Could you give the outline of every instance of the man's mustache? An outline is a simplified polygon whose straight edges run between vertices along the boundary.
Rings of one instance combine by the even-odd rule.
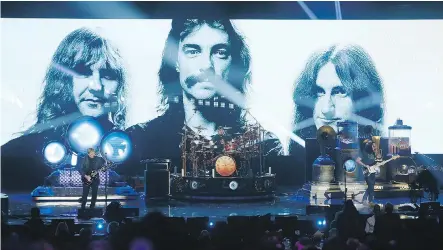
[[[214,73],[212,72],[203,72],[203,73],[196,75],[192,75],[186,78],[185,80],[185,84],[190,88],[194,86],[196,84],[200,82],[210,82],[210,80],[214,75]]]

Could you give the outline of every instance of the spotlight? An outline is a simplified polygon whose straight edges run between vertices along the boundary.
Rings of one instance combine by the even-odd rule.
[[[325,219],[321,219],[317,220],[317,226],[320,227],[325,227],[326,225],[327,224]]]
[[[238,183],[235,181],[231,181],[229,185],[230,189],[232,190],[236,190],[238,187]]]
[[[113,131],[104,137],[101,142],[101,151],[106,159],[112,162],[119,163],[124,162],[128,158],[131,153],[132,149],[132,145],[131,141],[129,137],[125,132],[121,131]]]
[[[103,130],[99,122],[92,117],[85,116],[80,118],[75,121],[69,126],[68,133],[68,140],[69,144],[73,151],[79,154],[86,154],[88,148],[97,148],[103,135]]]
[[[71,155],[71,164],[72,166],[76,166],[78,161],[78,158],[76,154],[75,153]]]
[[[104,229],[104,224],[100,223],[98,223],[96,227],[98,227],[96,228],[100,230]]]
[[[356,166],[357,166],[355,161],[351,159],[348,160],[344,162],[346,163],[343,164],[344,168],[346,171],[346,172],[351,173],[355,171],[356,170]]]
[[[213,227],[214,225],[213,221],[212,223],[211,221],[209,224],[210,227]]]
[[[67,151],[65,147],[62,143],[58,142],[50,142],[44,147],[43,152],[44,158],[47,162],[48,164],[52,165],[56,165],[61,163],[65,158],[67,154]]]

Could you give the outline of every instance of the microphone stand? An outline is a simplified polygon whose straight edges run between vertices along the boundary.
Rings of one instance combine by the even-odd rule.
[[[338,159],[337,161],[342,165],[341,168],[343,169],[344,185],[344,202],[346,202],[347,198],[347,182],[346,167],[343,163],[342,161],[341,148],[337,147],[334,149],[337,150],[338,155]]]
[[[107,206],[107,193],[108,179],[109,171],[108,166],[108,162],[105,156],[104,158],[106,167],[105,174],[105,210]],[[106,152],[105,155],[106,157]]]

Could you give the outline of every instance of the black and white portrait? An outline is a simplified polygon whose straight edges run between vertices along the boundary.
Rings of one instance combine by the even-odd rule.
[[[43,79],[43,91],[40,96],[36,110],[36,123],[20,134],[18,138],[12,140],[2,146],[2,176],[7,176],[7,169],[15,166],[36,168],[40,165],[45,170],[42,152],[45,145],[51,141],[65,142],[66,131],[70,123],[77,118],[84,116],[95,117],[106,131],[116,128],[124,130],[126,113],[125,96],[126,85],[125,71],[121,57],[117,48],[112,45],[111,41],[101,35],[93,29],[87,28],[79,28],[68,34],[60,43],[53,54]]]
[[[250,79],[250,54],[242,36],[236,30],[228,19],[221,20],[191,19],[174,19],[166,41],[160,68],[158,75],[162,100],[160,109],[165,110],[163,115],[147,123],[135,125],[127,130],[132,138],[134,145],[134,156],[139,159],[148,158],[153,156],[171,158],[175,158],[180,156],[179,146],[185,124],[191,130],[209,139],[217,133],[218,126],[229,127],[231,133],[240,131],[244,123],[242,110],[217,93],[215,83],[210,80],[214,77],[219,78],[233,86],[238,92],[244,94]]]
[[[383,123],[385,104],[383,83],[374,63],[369,54],[361,47],[357,45],[347,45],[341,46],[335,45],[326,50],[314,53],[310,58],[297,80],[294,93],[295,109],[295,133],[303,139],[310,138],[316,138],[317,129],[325,125],[331,126],[337,132],[337,123],[345,121],[354,121],[360,124],[367,124],[379,129],[383,129]]]
[[[126,131],[133,141],[132,161],[150,158],[180,158],[183,127],[208,139],[217,134],[218,127],[227,127],[226,133],[242,133],[243,126],[258,121],[265,130],[277,135],[283,141],[285,154],[291,153],[288,147],[304,147],[303,139],[315,137],[315,132],[321,125],[330,125],[336,129],[337,122],[344,120],[356,120],[359,124],[375,126],[381,136],[387,136],[387,128],[400,118],[413,129],[412,150],[424,153],[441,153],[442,140],[426,140],[429,135],[439,139],[443,133],[439,128],[443,123],[443,117],[435,115],[443,100],[440,96],[443,77],[442,37],[436,31],[443,27],[442,20],[413,21],[348,21],[344,22],[287,20],[271,20],[137,19],[93,19],[2,19],[2,32],[1,117],[2,171],[7,168],[9,156],[28,159],[27,165],[34,168],[36,159],[44,167],[42,149],[47,142],[65,140],[65,130],[76,117],[87,115],[96,118],[106,130],[117,129]],[[245,100],[246,106],[239,105],[223,92],[214,79],[220,80]],[[433,118],[431,127],[427,121],[429,117]]]

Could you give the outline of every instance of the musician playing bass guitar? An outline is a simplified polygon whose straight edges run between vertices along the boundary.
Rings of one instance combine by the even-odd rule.
[[[91,209],[95,207],[96,199],[97,201],[98,188],[100,183],[100,179],[98,174],[92,176],[93,172],[97,171],[105,165],[105,161],[103,158],[96,156],[94,148],[89,148],[87,152],[88,156],[84,159],[81,170],[81,174],[83,183],[83,193],[81,201],[82,201],[81,206],[82,209],[85,209],[86,204],[89,191],[92,187],[92,192],[91,196],[92,196],[90,207]]]

